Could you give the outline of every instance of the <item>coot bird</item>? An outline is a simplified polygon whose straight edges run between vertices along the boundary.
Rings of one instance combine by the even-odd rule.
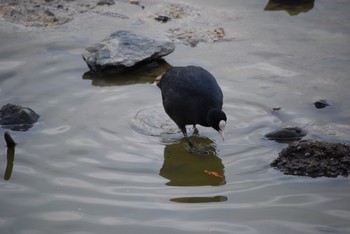
[[[207,127],[211,127],[218,131],[223,140],[224,138],[224,130],[227,118],[225,114],[222,110],[223,100],[223,94],[214,77],[207,71],[201,67],[193,66],[189,66],[185,67],[174,67],[165,72],[159,80],[157,85],[161,90],[163,104],[165,111],[181,130],[185,137],[188,137],[185,126],[190,124],[195,126],[197,124]],[[190,144],[192,146],[191,141]]]

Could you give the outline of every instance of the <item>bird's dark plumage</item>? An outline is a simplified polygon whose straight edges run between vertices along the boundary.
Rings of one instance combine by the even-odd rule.
[[[223,94],[214,77],[207,71],[201,67],[191,66],[185,67],[174,67],[170,69],[162,76],[157,85],[161,89],[163,104],[165,111],[181,130],[186,137],[187,135],[185,126],[191,124],[195,125],[197,124],[208,127],[212,127],[216,130],[223,136],[223,132],[226,122],[226,114],[222,111],[223,99]]]

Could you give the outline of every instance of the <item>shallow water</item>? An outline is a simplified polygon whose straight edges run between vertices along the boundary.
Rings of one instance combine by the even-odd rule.
[[[350,144],[350,95],[349,91],[350,53],[349,6],[347,1],[317,1],[310,11],[293,16],[284,11],[264,11],[267,2],[256,1],[212,1],[187,1],[208,15],[206,19],[213,28],[222,27],[233,40],[213,43],[199,43],[195,48],[178,44],[175,52],[166,57],[167,64],[147,69],[125,77],[111,77],[93,81],[80,55],[85,47],[103,38],[116,29],[128,29],[150,35],[169,25],[161,24],[151,27],[148,20],[141,24],[129,21],[87,14],[69,24],[53,30],[47,29],[27,30],[22,27],[0,22],[0,104],[17,103],[30,107],[41,115],[39,122],[26,132],[10,131],[17,144],[12,172],[0,181],[0,233],[250,233],[350,233],[350,183],[348,178],[310,178],[285,175],[268,166],[286,145],[264,139],[264,134],[284,126],[300,126],[308,131],[307,139],[319,139]],[[224,107],[228,120],[224,143],[213,129],[198,127],[199,134],[192,137],[198,149],[190,154],[180,132],[163,111],[159,89],[152,83],[155,77],[163,72],[169,65],[199,65],[210,71],[217,79],[224,92]],[[0,149],[0,172],[5,174],[7,164],[6,147]],[[332,105],[323,109],[315,109],[313,102],[324,98]],[[200,27],[205,24],[200,20],[192,23]]]

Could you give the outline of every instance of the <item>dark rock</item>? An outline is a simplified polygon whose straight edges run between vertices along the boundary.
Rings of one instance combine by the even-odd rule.
[[[23,131],[27,130],[38,120],[40,116],[31,109],[27,107],[23,107],[20,105],[6,104],[1,108],[0,113],[0,125],[4,125],[3,126],[12,130]]]
[[[350,146],[348,145],[336,143],[330,143],[322,141],[316,141],[306,140],[291,144],[280,152],[278,158],[271,163],[271,166],[279,170],[285,174],[314,177],[319,177],[323,176],[327,177],[348,176],[350,172]]]
[[[135,66],[157,60],[173,52],[175,48],[175,44],[167,41],[159,41],[143,36],[137,35],[131,32],[121,30],[113,33],[108,37],[101,41],[101,42],[87,48],[86,47],[87,53],[83,54],[83,58],[92,72],[100,72],[108,70],[115,72],[120,72]]]
[[[314,104],[314,106],[318,109],[322,109],[328,106],[330,106],[326,100],[318,100],[320,101],[316,101]]]
[[[167,16],[163,16],[161,15],[154,18],[154,19],[160,22],[165,23],[171,20],[171,18]]]
[[[101,0],[96,4],[99,5],[109,5],[107,6],[114,5],[115,4],[114,0]]]
[[[272,108],[272,111],[277,111],[281,110],[281,107],[276,107]]]
[[[292,142],[297,141],[301,139],[308,134],[307,133],[307,132],[302,129],[298,127],[285,127],[269,133],[265,135],[266,138],[270,140],[274,140],[278,142],[284,143],[285,142]]]

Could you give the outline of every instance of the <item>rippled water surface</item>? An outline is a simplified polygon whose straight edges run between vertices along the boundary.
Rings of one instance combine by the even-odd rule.
[[[153,233],[240,233],[244,234],[263,233],[350,233],[350,183],[348,178],[313,178],[287,176],[268,166],[287,145],[266,140],[263,135],[284,126],[298,126],[308,131],[307,139],[319,139],[350,144],[350,76],[350,56],[349,3],[343,0],[317,1],[307,13],[292,14],[280,10],[264,11],[267,1],[227,1],[187,1],[192,5],[208,13],[212,11],[218,15],[223,12],[222,20],[208,18],[208,24],[214,27],[223,27],[232,40],[215,43],[200,43],[195,47],[178,44],[175,52],[166,57],[167,63],[123,77],[107,77],[97,80],[93,79],[80,55],[85,47],[105,37],[116,29],[128,29],[139,33],[152,34],[156,29],[147,29],[149,22],[126,27],[124,22],[99,16],[93,19],[87,17],[54,29],[40,29],[30,30],[4,22],[0,22],[0,105],[15,103],[30,107],[42,116],[29,131],[10,131],[17,144],[11,175],[5,176],[7,164],[5,141],[0,140],[0,171],[4,176],[0,183],[0,233]],[[224,109],[229,119],[224,143],[213,129],[198,127],[199,133],[190,137],[199,149],[190,153],[180,131],[164,112],[159,89],[151,82],[169,66],[190,65],[203,66],[216,77],[224,92]],[[324,98],[332,105],[324,109],[315,109],[313,102]]]

